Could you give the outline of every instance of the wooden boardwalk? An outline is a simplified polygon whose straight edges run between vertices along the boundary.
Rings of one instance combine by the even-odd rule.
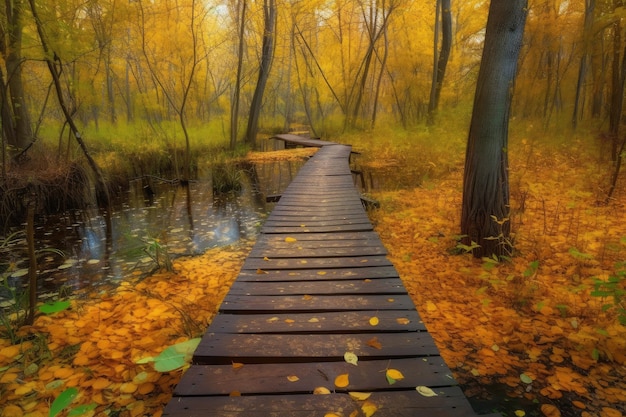
[[[454,416],[475,416],[420,318],[395,269],[386,257],[386,251],[368,219],[353,181],[348,162],[351,147],[326,143],[302,168],[264,224],[259,238],[194,355],[193,364],[185,373],[163,415],[170,417],[218,416],[223,417],[260,417],[271,416],[316,417],[333,416],[352,417],[373,415],[377,417]],[[386,377],[386,369],[397,369],[405,376],[391,385]],[[343,388],[335,386],[335,377],[348,374],[349,384]],[[358,355],[358,366],[347,363],[343,357],[347,351]],[[367,400],[352,399],[348,392],[372,392]],[[438,396],[422,396],[416,386],[430,387]],[[325,387],[331,394],[312,395],[317,387]]]

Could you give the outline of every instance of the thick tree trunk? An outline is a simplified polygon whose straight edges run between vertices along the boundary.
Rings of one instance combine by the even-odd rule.
[[[512,248],[510,239],[508,162],[508,132],[509,116],[512,94],[527,12],[527,0],[491,0],[481,64],[479,72],[467,148],[464,177],[461,225],[461,233],[465,236],[464,241],[468,246],[474,246],[473,253],[476,257],[510,255]]]
[[[259,71],[259,75],[251,104],[246,134],[246,143],[253,144],[256,140],[260,112],[265,89],[269,76],[273,59],[275,40],[276,16],[277,12],[276,5],[276,0],[264,0],[264,30],[261,61]]]

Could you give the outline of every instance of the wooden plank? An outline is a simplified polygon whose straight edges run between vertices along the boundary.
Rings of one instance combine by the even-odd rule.
[[[388,279],[368,280],[312,281],[280,282],[259,282],[261,283],[236,281],[230,289],[229,294],[266,296],[267,295],[303,295],[307,294],[311,295],[330,294],[334,295],[355,294],[405,294],[406,290],[402,282],[399,278],[390,278]]]
[[[240,295],[228,293],[220,306],[220,312],[258,313],[289,310],[294,314],[298,312],[325,311],[375,310],[411,310],[415,309],[413,301],[407,294],[391,295],[329,295],[277,296]]]
[[[305,255],[309,258],[313,258],[357,256],[386,255],[386,250],[382,247],[378,246],[348,247],[333,247],[323,248],[305,247],[300,246],[295,248],[283,249],[269,247],[265,248],[254,248],[248,256],[253,257],[260,258],[272,256],[274,258],[301,258]]]
[[[279,226],[269,227],[263,227],[261,230],[262,233],[307,233],[311,232],[316,233],[324,233],[336,231],[338,232],[351,231],[369,231],[373,230],[373,226],[370,224],[355,224],[353,225],[327,226],[284,227]]]
[[[398,369],[406,378],[395,382],[393,389],[413,389],[417,386],[427,386],[436,391],[438,387],[448,387],[452,384],[456,385],[451,371],[440,356],[422,358],[408,358],[388,360],[359,361],[357,367],[344,362],[332,362],[272,364],[246,364],[238,369],[230,365],[195,365],[188,368],[173,395],[186,396],[227,395],[232,392],[237,391],[244,395],[287,393],[310,393],[317,387],[327,387],[330,391],[335,390],[334,379],[341,374],[348,373],[350,385],[337,391],[350,391],[367,392],[384,390],[390,388],[384,372],[388,368]],[[287,378],[290,374],[299,377],[297,381],[291,382]]]
[[[340,268],[313,268],[306,270],[286,269],[288,270],[270,270],[242,269],[236,281],[261,282],[284,281],[317,280],[338,280],[345,279],[349,280],[360,279],[376,279],[398,277],[398,273],[393,266],[370,267],[364,268],[356,268],[352,269]]]
[[[302,228],[303,227],[309,228],[314,227],[325,227],[351,225],[368,225],[368,230],[372,230],[372,225],[367,217],[360,217],[355,219],[345,218],[338,218],[331,220],[315,220],[311,219],[305,220],[300,219],[288,220],[280,220],[268,219],[264,222],[263,226],[267,228],[288,227]]]
[[[308,258],[281,258],[275,259],[269,258],[265,259],[253,258],[247,258],[242,269],[261,270],[289,269],[293,270],[298,269],[344,268],[362,268],[380,266],[392,266],[391,262],[384,256],[361,256],[352,258],[340,257],[318,258],[306,259]]]
[[[345,232],[329,233],[325,234],[321,233],[302,233],[298,235],[298,242],[309,241],[307,240],[316,241],[326,241],[330,242],[358,240],[358,241],[365,240],[373,241],[382,244],[382,242],[376,232],[372,231],[366,232]],[[266,244],[266,242],[285,242],[285,238],[291,236],[288,234],[279,235],[281,234],[266,235],[262,234],[257,239],[257,244]]]
[[[339,333],[371,332],[376,330],[383,329],[388,332],[425,331],[425,327],[416,310],[408,310],[386,311],[382,314],[374,309],[364,311],[328,312],[301,313],[297,314],[290,312],[275,312],[271,314],[229,314],[221,313],[215,316],[211,324],[211,330],[217,333]],[[379,325],[374,327],[369,323],[369,319],[375,316],[379,318]]]
[[[253,363],[319,362],[344,361],[344,354],[348,351],[355,353],[362,361],[379,359],[384,360],[413,357],[437,356],[439,352],[430,334],[425,332],[381,333],[359,334],[227,334],[206,332],[193,355],[193,364],[231,364],[232,362]],[[376,342],[380,343],[380,349],[368,346]]]
[[[344,416],[353,415],[364,417],[362,409],[363,402],[354,401],[345,392],[326,395],[269,395],[233,397],[220,396],[202,397],[175,397],[165,409],[163,417],[321,417],[328,413],[334,412]],[[387,392],[373,392],[368,401],[378,407],[374,417],[475,417],[476,415],[458,386],[436,390],[441,393],[435,397],[424,397],[414,390]],[[498,413],[482,417],[497,417]]]

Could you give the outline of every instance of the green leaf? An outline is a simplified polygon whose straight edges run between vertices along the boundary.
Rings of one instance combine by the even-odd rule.
[[[95,409],[98,405],[96,403],[93,403],[89,404],[85,404],[78,406],[74,408],[68,413],[68,417],[75,417],[80,416],[90,411]]]
[[[533,380],[532,379],[531,377],[524,373],[523,372],[520,376],[520,380],[524,383],[527,384],[531,384]]]
[[[39,311],[45,314],[53,314],[67,309],[71,306],[69,301],[56,301],[58,302],[51,303],[47,303],[40,306],[39,307]]]
[[[599,359],[600,354],[599,350],[594,348],[592,352],[592,358],[596,361],[600,360]]]
[[[201,338],[195,338],[166,348],[161,354],[154,358],[155,365],[154,363],[155,370],[162,372],[168,372],[180,368],[189,362],[193,353],[200,342]]]
[[[58,415],[58,414],[72,403],[78,394],[78,389],[72,387],[64,391],[55,399],[50,408],[49,413],[49,417],[54,417]]]

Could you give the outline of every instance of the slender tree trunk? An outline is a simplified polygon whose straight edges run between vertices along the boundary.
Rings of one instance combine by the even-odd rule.
[[[436,36],[435,53],[435,61],[433,73],[433,78],[427,118],[428,124],[433,124],[435,115],[438,108],[441,92],[452,45],[452,28],[451,7],[450,0],[439,0],[439,8],[440,6],[442,41],[440,53],[437,53],[438,41],[438,36]]]
[[[522,40],[527,11],[527,0],[509,0],[503,1],[491,0],[481,64],[478,77],[468,141],[465,164],[461,224],[461,233],[465,236],[464,243],[471,247],[475,257],[506,256],[511,254],[512,244],[510,240],[508,162],[508,126],[513,87]]]
[[[230,131],[230,148],[234,149],[236,145],[238,133],[239,113],[240,94],[244,52],[245,38],[245,30],[246,4],[247,0],[239,0],[240,6],[239,20],[240,24],[238,34],[238,48],[236,78],[232,99],[231,108]]]
[[[371,128],[374,129],[376,122],[377,118],[378,104],[380,93],[382,81],[385,72],[389,49],[389,41],[387,32],[387,28],[385,28],[383,33],[383,37],[384,43],[383,42],[384,51],[382,59],[379,58],[381,65],[377,80],[374,96],[373,108],[372,113]]]
[[[263,37],[261,61],[259,69],[259,74],[256,87],[252,99],[246,134],[246,141],[249,145],[255,143],[258,129],[258,125],[262,103],[266,85],[269,77],[274,54],[277,9],[276,8],[276,0],[264,0],[264,32]]]
[[[7,73],[8,95],[8,100],[11,105],[12,117],[12,123],[8,126],[12,126],[15,134],[7,136],[8,144],[18,148],[26,148],[33,140],[33,136],[31,123],[27,105],[25,100],[23,83],[22,78],[22,37],[23,27],[22,16],[24,4],[22,0],[5,0],[7,22],[9,26],[4,34],[8,37],[8,42],[6,46],[6,50],[2,51],[4,56]]]
[[[39,17],[34,0],[29,0],[30,6],[34,19],[37,31],[41,42],[45,60],[53,81],[58,101],[66,122],[80,147],[88,163],[94,172],[97,179],[100,191],[102,192],[103,202],[107,210],[107,214],[105,218],[107,222],[107,230],[111,229],[110,217],[111,213],[111,203],[107,185],[98,165],[89,152],[80,132],[73,118],[65,99],[64,93],[60,78],[60,72],[56,65],[61,65],[60,60],[54,51],[49,48],[43,25]]]
[[[618,145],[619,130],[621,122],[624,90],[624,83],[622,79],[620,66],[621,62],[621,24],[617,20],[613,25],[614,29],[613,38],[613,50],[612,73],[612,84],[611,105],[609,121],[609,134],[611,141],[611,161],[616,162],[618,157],[617,153]]]
[[[583,99],[582,94],[583,87],[587,74],[588,63],[592,32],[592,26],[594,17],[595,5],[595,0],[585,0],[585,13],[583,33],[583,52],[581,56],[580,61],[578,76],[576,88],[573,113],[571,122],[573,130],[575,128],[576,130],[582,106],[581,100]]]

